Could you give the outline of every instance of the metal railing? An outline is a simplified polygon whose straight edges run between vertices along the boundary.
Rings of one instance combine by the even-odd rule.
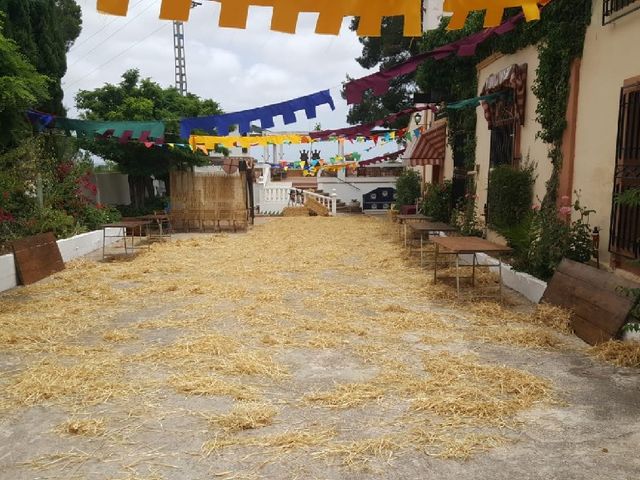
[[[603,11],[602,24],[605,25],[621,18],[639,9],[640,9],[640,0],[603,0]]]

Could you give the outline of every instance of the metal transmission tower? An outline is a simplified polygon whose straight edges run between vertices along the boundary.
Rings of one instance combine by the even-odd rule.
[[[187,83],[186,62],[184,38],[184,23],[179,21],[174,21],[173,24],[174,49],[175,69],[175,84],[176,88],[182,96],[187,95]],[[191,8],[192,8],[203,4],[197,1],[192,1]]]
[[[183,22],[175,21],[173,23],[174,48],[175,68],[175,87],[183,97],[187,92],[187,83],[186,62],[184,42],[184,26]]]

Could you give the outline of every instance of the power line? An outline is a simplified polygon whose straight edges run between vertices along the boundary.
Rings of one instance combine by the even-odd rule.
[[[102,46],[105,42],[114,36],[128,25],[134,21],[153,6],[154,6],[154,3],[151,3],[134,17],[133,17],[128,21],[116,30],[110,35],[105,38],[93,48],[88,51],[83,55],[70,64],[68,67],[70,67],[78,63],[85,58]]]
[[[158,28],[154,30],[149,34],[137,42],[131,45],[95,68],[86,74],[82,77],[70,83],[63,83],[63,86],[70,87],[76,84],[81,81],[86,77],[98,71],[103,67],[119,57],[123,54],[134,48],[159,31],[163,28],[172,25],[169,23],[164,23]]]
[[[109,26],[118,21],[121,17],[114,17],[95,32],[91,35],[79,43],[75,43],[71,46],[70,51],[78,48],[81,46],[86,44],[89,40],[93,38],[101,32],[103,31]],[[137,6],[147,0],[140,0],[131,6],[131,11]]]

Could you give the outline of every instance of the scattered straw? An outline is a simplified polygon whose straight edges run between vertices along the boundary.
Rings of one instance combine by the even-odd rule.
[[[316,427],[312,427],[307,429],[298,431],[291,431],[263,436],[218,436],[204,443],[201,450],[208,456],[225,448],[233,446],[246,446],[259,447],[276,450],[280,453],[285,453],[300,449],[307,449],[327,445],[330,440],[335,437],[336,433],[333,429],[320,429]]]
[[[58,425],[54,430],[61,435],[82,436],[94,437],[103,435],[105,433],[106,427],[104,418],[86,419],[82,419],[72,418]]]
[[[230,382],[214,376],[197,372],[193,372],[189,374],[173,375],[167,383],[178,392],[190,395],[203,396],[229,396],[239,400],[246,400],[255,399],[258,395],[257,391],[253,388],[234,382]]]
[[[104,333],[102,338],[107,342],[116,343],[126,342],[132,340],[140,338],[135,334],[127,330],[112,330]]]
[[[380,436],[382,437],[351,441],[334,443],[321,452],[322,456],[339,456],[343,465],[352,469],[362,469],[374,459],[381,461],[390,462],[396,452],[403,448],[396,437],[390,436]]]
[[[640,368],[640,342],[626,342],[611,340],[592,347],[587,350],[588,354],[598,359],[620,367],[631,367]]]
[[[544,303],[536,305],[536,309],[531,319],[535,323],[547,326],[553,329],[566,334],[573,334],[573,329],[571,325],[571,312],[560,307]]]
[[[16,376],[6,389],[14,401],[22,405],[33,405],[45,403],[70,402],[83,404],[95,404],[105,402],[113,397],[124,397],[135,391],[133,386],[123,381],[124,372],[122,366],[118,362],[111,359],[103,360],[90,358],[81,364],[73,366],[67,366],[51,361],[44,361],[30,367]]]
[[[346,409],[362,405],[374,400],[379,400],[385,396],[387,389],[384,385],[379,385],[372,383],[351,383],[349,384],[342,384],[329,391],[312,393],[305,395],[304,400],[309,403],[322,405],[331,408],[342,409]]]
[[[264,403],[250,402],[236,403],[228,414],[211,416],[208,421],[213,425],[222,429],[227,432],[234,432],[259,428],[267,426],[272,424],[277,411],[272,405]]]

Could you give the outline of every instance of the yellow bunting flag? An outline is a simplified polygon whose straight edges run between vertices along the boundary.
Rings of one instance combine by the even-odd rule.
[[[191,136],[189,143],[193,149],[208,150],[214,150],[217,145],[221,145],[230,149],[235,146],[243,148],[249,148],[253,146],[281,145],[286,143],[295,144],[308,143],[311,141],[310,137],[302,135],[292,135],[276,135],[252,137],[222,136]]]
[[[470,12],[480,10],[486,10],[484,23],[484,27],[494,27],[499,25],[502,21],[505,8],[522,7],[526,20],[531,21],[540,19],[540,12],[538,4],[546,4],[550,0],[445,0],[443,10],[453,14],[448,26],[448,30],[453,30],[462,29]]]
[[[319,13],[316,25],[316,33],[338,35],[345,17],[356,16],[360,18],[357,32],[358,36],[381,36],[381,24],[384,17],[393,16],[404,16],[404,36],[411,37],[422,36],[422,0],[341,0],[337,2],[333,0],[217,0],[221,5],[219,25],[225,27],[244,29],[247,23],[249,8],[253,6],[273,7],[271,30],[295,34],[299,13]],[[162,0],[160,19],[184,21],[188,20],[192,0]],[[100,12],[116,15],[126,16],[130,0],[97,0],[97,7]]]
[[[121,16],[126,16],[127,14],[129,4],[129,0],[97,0],[97,10],[100,12]]]
[[[192,4],[192,0],[174,0],[172,1],[162,1],[161,7],[160,18],[164,19],[180,21],[188,21]]]

